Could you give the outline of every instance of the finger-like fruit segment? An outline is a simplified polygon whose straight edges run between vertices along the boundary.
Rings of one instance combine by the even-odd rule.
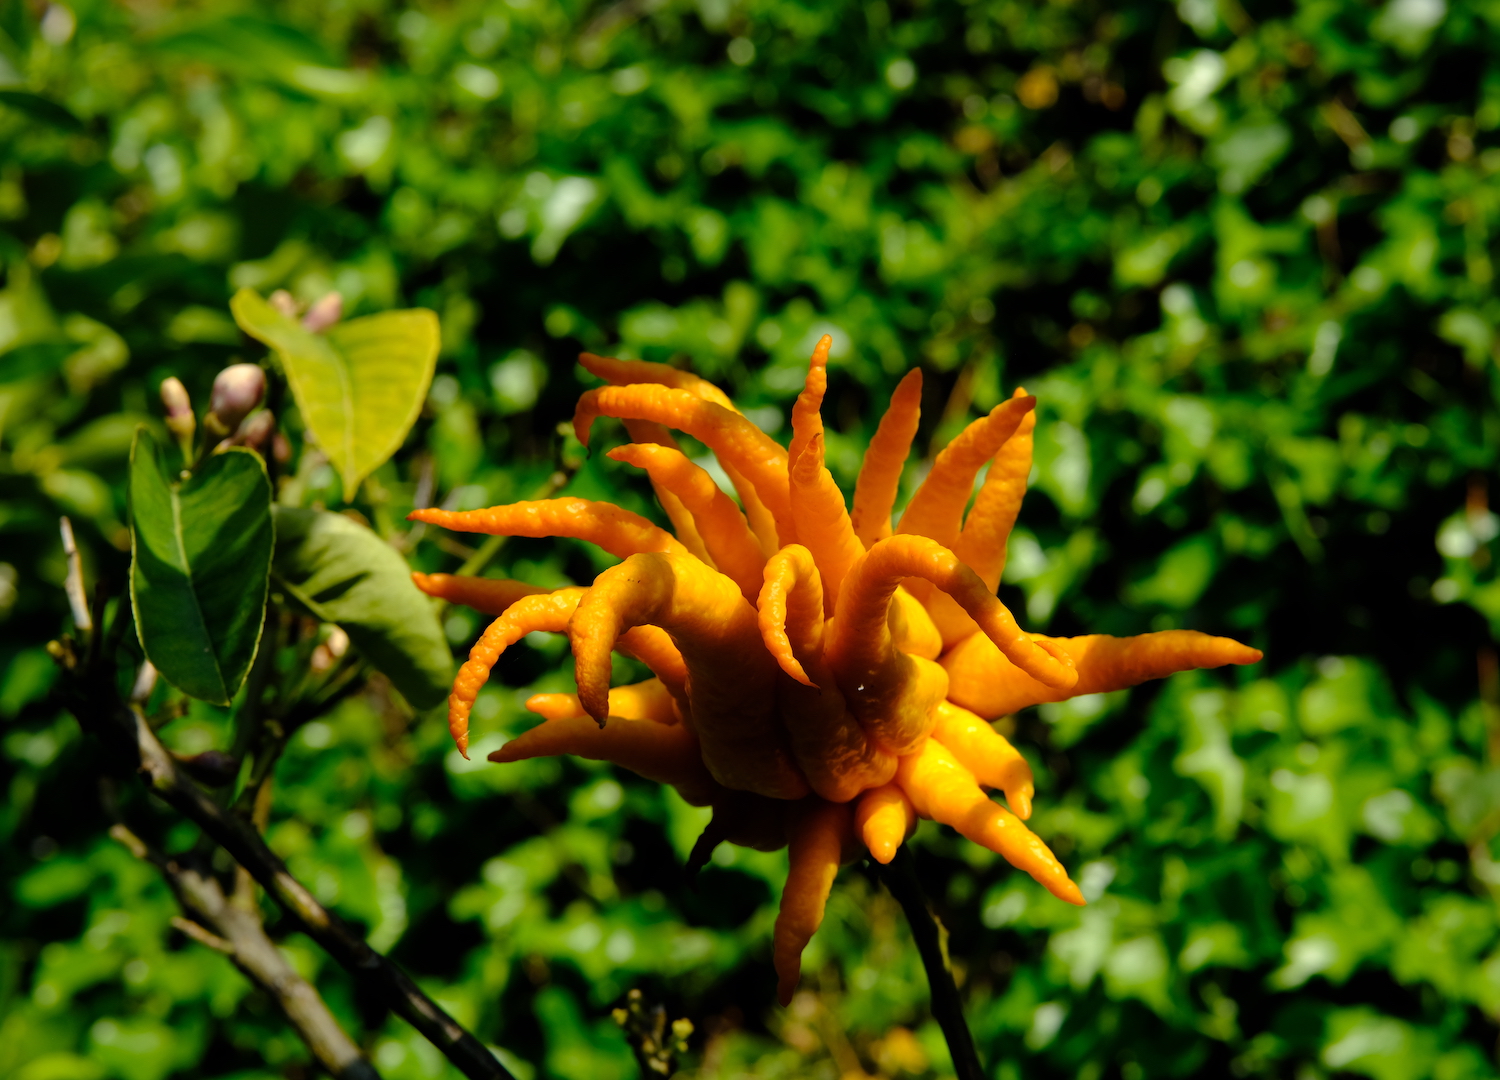
[[[1096,635],[1067,638],[1037,638],[1038,642],[1068,657],[1077,672],[1077,683],[1066,690],[1044,684],[1016,666],[982,634],[974,634],[951,649],[941,660],[950,677],[949,699],[981,716],[990,719],[1039,703],[1118,690],[1185,670],[1259,662],[1262,652],[1229,639],[1186,630],[1172,630],[1124,638]]]
[[[789,825],[789,871],[773,933],[773,962],[778,978],[777,997],[783,1006],[789,1004],[799,982],[802,953],[823,919],[827,901],[845,846],[852,831],[851,813],[848,806],[832,804],[814,798],[799,806]]]
[[[518,600],[526,596],[547,593],[548,589],[509,579],[497,579],[472,576],[413,572],[412,578],[417,587],[427,595],[449,602],[463,605],[485,614],[499,616]]]
[[[458,531],[510,536],[540,537],[570,537],[592,542],[610,554],[622,559],[640,552],[671,552],[688,554],[687,549],[669,533],[636,514],[611,504],[570,497],[516,503],[463,512],[447,511],[433,508],[413,511],[407,518]]]
[[[1004,736],[995,731],[988,721],[946,700],[937,707],[937,722],[932,734],[982,785],[1002,790],[1012,811],[1023,820],[1030,817],[1035,782],[1029,764]]]
[[[666,725],[649,720],[612,716],[601,729],[588,715],[548,720],[508,742],[488,756],[491,761],[503,763],[564,754],[611,762],[653,781],[677,786],[689,804],[707,805],[717,787],[702,764],[696,739],[684,725]]]
[[[779,798],[797,799],[808,793],[807,781],[794,765],[775,710],[774,663],[762,644],[756,611],[746,602],[735,584],[691,555],[638,554],[599,575],[569,624],[580,700],[590,715],[602,723],[608,712],[609,655],[620,635],[631,627],[650,624],[665,630],[681,651],[689,672],[687,721],[699,737],[708,771],[724,786]]]
[[[912,833],[918,820],[916,811],[910,800],[898,784],[893,782],[866,791],[859,798],[855,806],[855,822],[857,830],[872,857],[882,864],[890,863],[899,847]]]
[[[981,790],[972,774],[962,767],[940,743],[929,739],[917,753],[902,757],[896,779],[920,815],[951,826],[968,839],[998,853],[1017,868],[1029,874],[1055,896],[1070,903],[1084,904],[1082,894],[1048,847],[1012,813],[993,802]]]
[[[856,484],[851,519],[856,535],[868,547],[892,534],[891,517],[898,491],[901,477],[919,423],[922,377],[920,369],[912,369],[899,383],[867,449]]]

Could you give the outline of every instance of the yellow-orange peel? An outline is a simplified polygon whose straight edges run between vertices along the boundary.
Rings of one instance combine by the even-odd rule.
[[[869,447],[850,513],[824,463],[821,406],[826,390],[829,337],[820,340],[793,414],[790,452],[757,428],[712,383],[664,365],[583,355],[584,367],[611,385],[585,393],[574,416],[578,437],[586,443],[598,416],[623,420],[634,442],[610,454],[647,470],[678,536],[609,503],[560,498],[467,512],[417,511],[411,518],[468,531],[586,539],[623,560],[586,586],[540,593],[519,583],[414,575],[424,591],[492,613],[510,601],[471,652],[450,696],[450,727],[463,750],[474,697],[503,650],[531,630],[567,631],[574,652],[578,694],[536,695],[527,705],[547,719],[491,756],[500,762],[564,752],[610,761],[676,788],[714,813],[689,862],[700,866],[720,841],[769,850],[790,843],[790,871],[772,944],[780,999],[788,1000],[797,983],[801,952],[819,924],[837,866],[861,851],[888,863],[921,817],[937,820],[1000,854],[1068,903],[1084,901],[1059,861],[1026,824],[1035,788],[1027,761],[988,721],[1029,705],[1114,690],[1191,668],[1256,662],[1260,651],[1227,639],[1182,630],[1124,638],[1053,638],[1026,633],[994,593],[1030,469],[1035,400],[1020,390],[943,449],[892,535],[891,516],[920,413],[921,378],[914,370],[901,381]],[[667,428],[687,433],[714,452],[740,497],[742,512],[681,454]],[[612,690],[610,654],[618,649],[645,662],[657,678]],[[965,517],[975,477],[988,462],[985,484]],[[1003,791],[1009,810],[986,791]]]

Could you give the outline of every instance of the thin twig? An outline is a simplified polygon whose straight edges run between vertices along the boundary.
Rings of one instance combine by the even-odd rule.
[[[148,659],[142,662],[132,687],[129,699],[131,703],[144,705],[156,686],[158,672]]]
[[[889,865],[872,864],[875,872],[904,910],[929,981],[932,1012],[945,1036],[958,1080],[984,1080],[984,1072],[962,1010],[962,1003],[940,940],[939,928],[928,907],[917,876],[913,857],[908,846],[902,845]]]
[[[81,560],[70,519],[64,515],[59,521],[63,550],[67,563],[65,587],[75,625],[80,633],[87,633],[92,630],[93,624],[83,577]]]
[[[181,769],[177,762],[160,743],[138,707],[122,702],[115,688],[113,665],[108,658],[96,667],[82,669],[64,642],[51,650],[66,669],[58,689],[62,700],[87,732],[104,741],[114,761],[135,766],[153,793],[196,824],[248,871],[292,920],[359,981],[414,1027],[471,1080],[514,1080],[513,1076],[483,1044],[426,995],[402,969],[376,951],[340,917],[324,908],[269,848],[251,821],[221,806]]]
[[[173,925],[193,939],[228,956],[251,980],[269,992],[317,1059],[337,1080],[379,1080],[379,1074],[340,1025],[314,987],[300,976],[266,934],[257,910],[230,902],[215,878],[152,849],[123,824],[116,823],[109,834],[138,857],[157,866],[191,920],[174,916]]]
[[[449,1058],[470,1080],[514,1080],[494,1054],[428,997],[405,972],[375,950],[338,916],[323,907],[266,844],[250,823],[222,808],[181,771],[138,712],[131,711],[142,771],[153,792],[193,821],[226,850],[308,934],[356,978],[377,990],[392,1008]]]
[[[231,754],[240,761],[251,750],[258,735],[268,683],[275,666],[276,657],[283,641],[287,618],[282,608],[273,601],[268,603],[258,649],[247,678],[245,696],[234,718],[234,738]]]

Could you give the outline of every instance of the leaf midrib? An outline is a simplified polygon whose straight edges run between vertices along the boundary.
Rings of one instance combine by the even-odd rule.
[[[336,361],[335,365],[339,378],[344,407],[344,458],[341,480],[345,489],[344,496],[346,500],[352,499],[355,492],[347,490],[351,485],[351,478],[356,474],[357,468],[355,460],[355,408],[352,364],[346,352],[333,339],[331,335],[325,335],[325,340]]]
[[[208,645],[207,649],[219,688],[221,699],[228,697],[224,676],[214,644],[209,634],[207,621],[200,604],[193,575],[193,568],[185,546],[184,531],[182,525],[180,489],[169,483],[168,487],[173,517],[173,540],[176,545],[188,586],[187,591],[201,632]]]

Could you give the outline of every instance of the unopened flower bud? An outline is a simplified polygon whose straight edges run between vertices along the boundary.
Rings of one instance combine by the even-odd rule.
[[[210,414],[205,424],[218,435],[232,433],[248,413],[258,405],[264,395],[266,386],[265,373],[257,364],[235,364],[221,371],[214,381],[211,397]]]
[[[297,318],[297,303],[291,294],[282,288],[273,292],[268,299],[270,305],[283,315],[289,318]]]
[[[160,385],[160,395],[169,419],[175,419],[184,415],[191,416],[192,410],[190,398],[186,389],[182,382],[177,377],[167,377]]]
[[[267,443],[275,429],[275,418],[269,410],[262,410],[249,417],[231,438],[231,444],[245,446],[264,454]]]
[[[312,305],[301,321],[304,328],[315,333],[321,333],[337,323],[342,317],[343,298],[341,294],[335,291],[325,295]]]
[[[160,395],[167,412],[166,425],[178,442],[185,459],[191,457],[192,443],[196,428],[196,422],[188,392],[180,380],[175,377],[169,377],[161,383]]]

